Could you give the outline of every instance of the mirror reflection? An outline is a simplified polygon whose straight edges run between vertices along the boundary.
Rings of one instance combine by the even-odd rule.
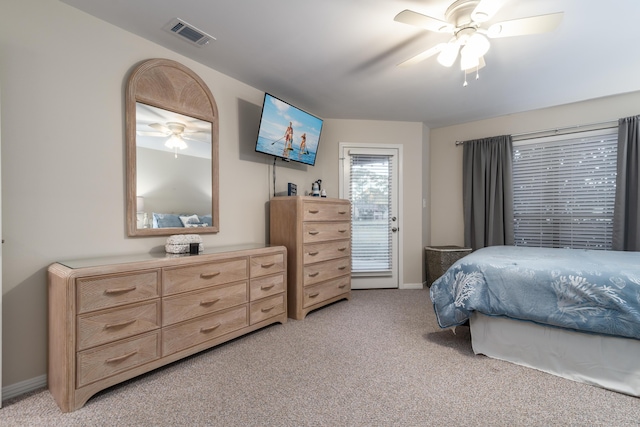
[[[136,216],[138,229],[155,229],[179,227],[188,227],[194,230],[212,226],[212,123],[141,103],[136,101]]]

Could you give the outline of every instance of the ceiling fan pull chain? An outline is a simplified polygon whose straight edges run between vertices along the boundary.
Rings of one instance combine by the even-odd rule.
[[[476,80],[480,79],[479,78],[479,66],[477,66],[476,69]]]
[[[466,77],[466,73],[467,74],[465,70],[463,70],[464,80],[463,87],[466,87],[468,84]]]

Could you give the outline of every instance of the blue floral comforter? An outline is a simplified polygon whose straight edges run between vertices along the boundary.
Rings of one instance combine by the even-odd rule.
[[[473,310],[491,316],[501,316],[583,331],[640,339],[640,252],[627,252],[569,249],[531,248],[507,246],[497,246],[480,249],[459,260],[449,268],[445,274],[433,283],[430,292],[439,325],[444,328],[460,325],[467,321]]]

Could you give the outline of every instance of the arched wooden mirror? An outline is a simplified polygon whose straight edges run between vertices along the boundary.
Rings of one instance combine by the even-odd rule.
[[[206,84],[190,69],[175,61],[164,59],[152,59],[139,64],[128,78],[126,93],[127,219],[128,236],[145,236],[202,233],[214,233],[219,231],[218,195],[219,191],[218,162],[218,115],[216,103]]]

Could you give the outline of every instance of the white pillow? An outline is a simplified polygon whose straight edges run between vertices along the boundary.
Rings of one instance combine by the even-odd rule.
[[[194,214],[195,215],[187,216],[181,216],[179,217],[184,227],[196,227],[200,225],[201,224],[200,220],[198,216]]]

